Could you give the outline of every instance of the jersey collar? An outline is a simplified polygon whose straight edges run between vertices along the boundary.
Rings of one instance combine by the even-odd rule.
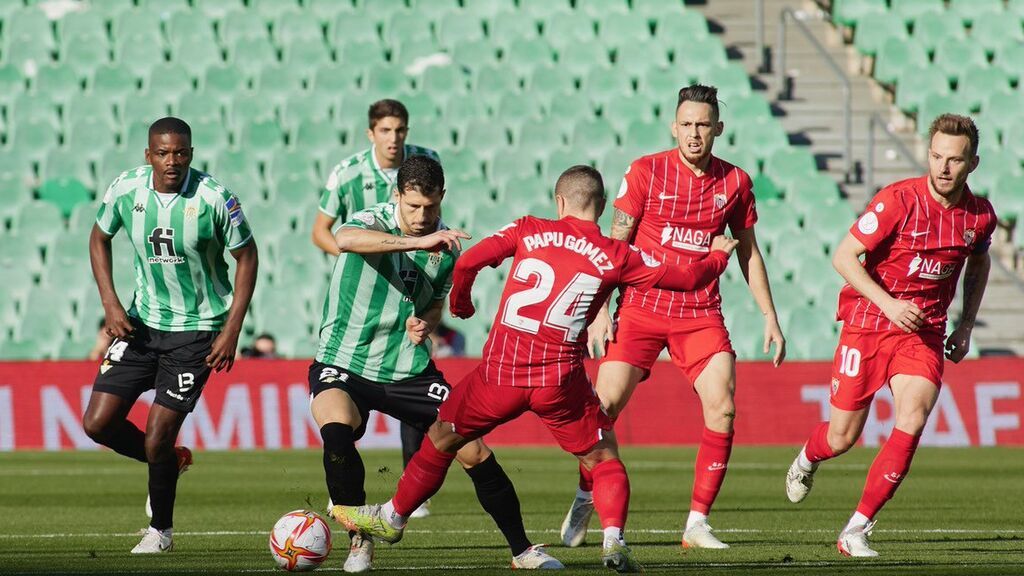
[[[178,199],[188,188],[190,183],[192,173],[192,169],[190,166],[187,171],[186,178],[183,182],[179,191],[167,205],[168,206]],[[162,193],[157,192],[154,185],[154,173],[151,166],[149,169],[150,173],[147,182],[147,188],[152,192],[157,195],[156,197],[160,200]]]

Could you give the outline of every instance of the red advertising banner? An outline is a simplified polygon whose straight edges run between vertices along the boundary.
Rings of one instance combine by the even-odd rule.
[[[194,413],[186,420],[179,442],[205,449],[306,448],[320,445],[319,433],[310,415],[306,361],[241,360],[230,373],[212,376]],[[0,363],[0,451],[21,450],[98,449],[81,429],[81,416],[88,401],[97,364],[90,362]],[[933,446],[1024,445],[1022,382],[1024,367],[1023,358],[977,359],[946,367],[944,387],[921,442]],[[812,426],[828,416],[830,364],[822,362],[789,362],[777,369],[766,363],[740,363],[737,368],[737,444],[798,444],[804,442]],[[657,363],[649,380],[641,383],[615,428],[622,444],[697,444],[700,438],[702,423],[699,401],[679,371],[668,363]],[[529,414],[489,434],[487,441],[495,445],[554,445],[549,433],[535,416]],[[877,446],[886,439],[894,421],[892,396],[885,388],[876,397],[861,440],[864,445]],[[373,413],[361,447],[397,447],[400,443],[397,423],[388,417]],[[437,362],[453,384],[476,366],[477,359],[448,359]],[[143,426],[147,409],[153,397],[151,392],[143,395],[130,417]]]

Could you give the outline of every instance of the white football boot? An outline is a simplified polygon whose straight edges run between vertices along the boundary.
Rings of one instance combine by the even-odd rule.
[[[713,530],[708,524],[706,520],[700,520],[687,527],[684,532],[682,540],[682,547],[687,548],[728,549],[729,545],[720,541],[720,540],[712,534]]]
[[[364,573],[372,570],[372,562],[374,555],[374,543],[373,539],[362,534],[357,533],[352,536],[349,554],[344,563],[343,570],[347,573]]]
[[[793,503],[798,503],[805,499],[813,485],[813,477],[818,465],[813,463],[812,468],[809,472],[804,470],[799,464],[800,458],[799,453],[797,457],[793,462],[789,468],[786,478],[786,491],[788,499]]]
[[[140,542],[131,550],[131,554],[150,554],[170,552],[173,548],[173,543],[172,536],[164,532],[149,528],[145,532]]]
[[[512,558],[512,569],[545,569],[555,570],[564,569],[564,565],[558,560],[547,553],[542,544],[537,544],[532,546],[520,554]]]
[[[561,526],[560,534],[563,544],[568,547],[577,547],[584,544],[587,534],[588,528],[594,509],[592,493],[578,492]]]
[[[843,530],[839,535],[837,542],[837,548],[840,553],[846,556],[857,557],[875,557],[879,556],[878,552],[872,549],[869,544],[868,537],[869,537],[876,522],[872,521],[862,526],[856,526]]]

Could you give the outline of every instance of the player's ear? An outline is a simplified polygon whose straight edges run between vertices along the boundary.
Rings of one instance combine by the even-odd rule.
[[[563,196],[557,194],[555,195],[556,211],[557,215],[560,220],[563,217],[565,212],[565,200]]]
[[[372,144],[373,141],[373,135],[374,133],[372,128],[368,128],[366,131],[366,135],[368,139]]]
[[[714,133],[715,137],[718,137],[722,135],[724,131],[724,122],[720,121],[718,121],[715,125]]]
[[[671,134],[674,139],[678,139],[678,125],[674,117],[670,123],[670,128]]]
[[[970,161],[969,166],[968,173],[972,173],[975,169],[976,170],[980,163],[980,155],[974,155]]]

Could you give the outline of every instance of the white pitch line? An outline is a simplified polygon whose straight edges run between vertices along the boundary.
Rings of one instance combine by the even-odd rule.
[[[1013,534],[1024,533],[1023,529],[939,529],[874,529],[879,533],[902,534]],[[140,531],[124,533],[55,533],[33,534],[0,534],[0,539],[37,539],[115,537],[140,536]],[[755,534],[835,533],[835,528],[803,529],[761,529],[725,528],[714,530],[720,533]],[[175,531],[176,536],[269,536],[269,531]],[[497,534],[498,530],[428,530],[412,529],[405,532],[411,534],[434,534],[443,535],[466,534]],[[636,534],[682,534],[682,528],[672,529],[629,529],[628,532]],[[526,530],[530,533],[552,534],[560,531],[553,529],[544,529],[540,530]],[[603,531],[591,528],[588,533],[598,534]],[[344,530],[335,530],[334,534],[343,534]]]

